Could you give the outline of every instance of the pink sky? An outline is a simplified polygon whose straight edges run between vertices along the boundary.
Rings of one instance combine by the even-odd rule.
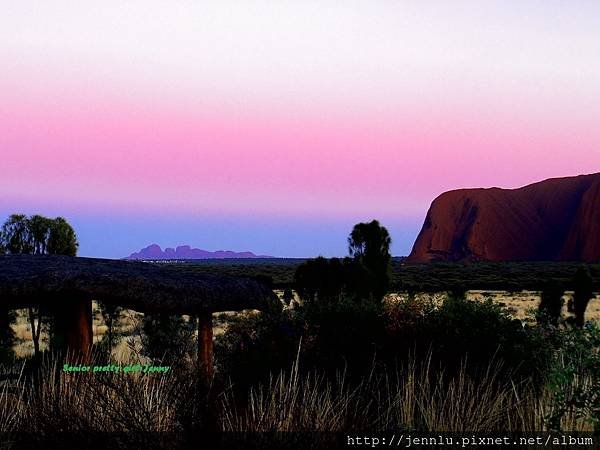
[[[382,217],[420,221],[432,199],[446,189],[479,186],[516,187],[546,178],[600,171],[600,37],[597,7],[590,4],[588,14],[556,4],[542,9],[537,3],[505,2],[484,10],[475,2],[459,2],[454,9],[406,4],[352,2],[344,9],[327,4],[268,6],[272,3],[258,2],[243,6],[227,2],[205,9],[190,2],[168,10],[158,2],[107,3],[101,11],[59,2],[51,6],[26,1],[9,8],[0,22],[0,97],[0,133],[2,210],[48,208],[74,214],[142,216],[157,214],[197,215],[328,220]],[[277,247],[255,250],[277,254]]]

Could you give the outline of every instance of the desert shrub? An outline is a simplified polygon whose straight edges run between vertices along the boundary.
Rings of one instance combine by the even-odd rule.
[[[371,366],[374,357],[382,346],[385,335],[385,323],[381,303],[342,295],[335,300],[331,298],[327,301],[310,301],[292,310],[271,311],[229,318],[226,332],[215,339],[215,354],[219,372],[233,381],[235,385],[246,388],[266,380],[270,373],[277,373],[290,365],[293,361],[300,342],[302,342],[300,358],[304,369],[309,370],[316,367],[332,374],[338,369],[346,367],[352,376],[362,376]]]
[[[539,323],[546,325],[557,325],[560,319],[563,302],[564,288],[561,283],[552,280],[546,282],[541,293],[541,300],[536,318]]]
[[[542,331],[535,328],[523,327],[520,321],[512,319],[502,307],[489,300],[482,302],[469,301],[464,298],[450,295],[438,308],[430,304],[416,305],[410,301],[402,302],[390,309],[394,310],[392,317],[400,318],[402,322],[388,327],[389,336],[386,341],[388,358],[405,359],[410,352],[425,354],[431,349],[433,361],[448,371],[458,371],[460,361],[467,357],[471,367],[486,367],[493,359],[501,363],[504,369],[516,376],[527,377],[533,375],[542,376],[544,363],[550,357],[551,347],[545,343]]]
[[[317,302],[306,304],[299,312],[299,318],[304,325],[302,361],[310,367],[318,367],[327,371],[333,371],[337,369],[346,367],[352,376],[361,376],[371,367],[374,358],[382,347],[385,334],[385,322],[381,303],[371,299],[363,299],[359,297],[343,296],[338,301],[326,303]]]
[[[339,295],[320,302],[318,297],[304,301],[300,307],[282,312],[261,313],[232,319],[226,332],[217,338],[216,353],[219,370],[224,377],[230,377],[234,384],[242,389],[266,383],[270,374],[278,373],[292,363],[298,344],[302,342],[299,358],[302,374],[312,370],[319,370],[331,378],[339,370],[346,370],[347,380],[354,382],[368,374],[374,363],[379,367],[393,368],[403,364],[410,359],[423,360],[428,354],[433,368],[430,375],[438,371],[453,376],[465,370],[475,379],[493,363],[497,369],[498,377],[518,383],[524,380],[531,381],[531,390],[543,391],[546,373],[554,351],[561,344],[555,327],[550,325],[537,327],[524,326],[519,320],[513,319],[505,309],[489,300],[482,302],[468,301],[457,291],[441,303],[413,295],[394,303],[381,303],[368,298],[346,295]]]
[[[583,327],[585,320],[585,314],[589,301],[594,297],[593,288],[593,279],[588,267],[583,266],[577,269],[572,281],[574,290],[573,303],[573,311],[575,314],[575,320],[578,327]]]
[[[296,289],[301,299],[305,302],[329,302],[336,301],[347,289],[347,285],[349,266],[349,259],[341,260],[337,258],[328,259],[321,257],[307,261],[299,266],[296,271],[294,276]]]
[[[532,377],[541,379],[552,354],[553,343],[546,329],[534,327],[525,327],[492,301],[478,302],[468,301],[461,297],[450,296],[439,306],[427,301],[416,300],[415,296],[394,305],[386,305],[370,299],[342,296],[336,301],[310,301],[296,309],[279,313],[260,314],[234,318],[225,334],[217,338],[217,355],[220,370],[238,383],[248,386],[265,380],[269,373],[276,373],[290,364],[301,338],[302,344],[300,360],[305,370],[320,369],[329,374],[346,367],[349,378],[354,379],[365,375],[375,361],[381,365],[393,366],[407,360],[410,354],[423,357],[431,352],[432,363],[442,370],[452,373],[459,371],[461,362],[467,359],[471,370],[484,370],[492,361],[498,363],[506,374],[521,379]]]
[[[305,303],[335,303],[346,297],[357,297],[363,299],[373,298],[381,300],[382,294],[386,291],[388,282],[386,273],[377,273],[368,268],[361,260],[347,257],[342,259],[336,258],[327,259],[322,257],[318,257],[299,265],[294,275],[295,287],[301,300]]]
[[[551,393],[551,409],[547,417],[548,427],[553,430],[560,430],[565,428],[565,417],[570,416],[581,422],[586,423],[596,432],[600,432],[600,330],[595,323],[589,322],[583,329],[577,328],[563,330],[556,333],[558,347],[548,376]]]
[[[169,365],[177,365],[187,358],[191,358],[195,352],[195,340],[194,335],[196,327],[193,320],[187,321],[181,316],[162,314],[145,314],[142,324],[142,353],[156,362],[160,362]]]
[[[290,288],[286,288],[283,293],[282,298],[282,300],[286,306],[291,307],[293,306],[294,296],[293,292]]]
[[[275,373],[292,363],[302,332],[302,325],[293,311],[268,311],[258,314],[236,315],[227,319],[227,331],[215,338],[215,360],[218,373],[221,377],[233,382],[237,391],[243,391],[253,385],[265,380],[271,372]]]
[[[10,310],[6,308],[2,308],[0,311],[0,363],[11,361],[14,357],[13,345],[15,344],[15,333],[11,326],[11,324],[16,320],[16,313],[14,310]]]
[[[98,311],[107,327],[107,331],[97,345],[101,351],[109,357],[113,349],[115,344],[122,335],[117,331],[120,325],[120,316],[123,308],[115,305],[99,301],[97,304]]]

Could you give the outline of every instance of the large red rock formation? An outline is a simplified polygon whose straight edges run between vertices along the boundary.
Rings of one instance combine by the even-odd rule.
[[[517,189],[460,189],[444,193],[433,201],[408,260],[414,262],[482,260],[493,261],[538,260],[563,260],[600,261],[600,173],[574,177],[550,179]]]

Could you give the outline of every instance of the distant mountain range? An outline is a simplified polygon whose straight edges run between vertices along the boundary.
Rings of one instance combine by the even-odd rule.
[[[272,256],[262,255],[257,255],[249,251],[241,252],[237,252],[225,250],[219,250],[213,252],[196,248],[192,248],[187,245],[179,246],[175,249],[171,248],[165,248],[164,252],[158,244],[152,244],[134,253],[125,258],[131,260],[161,260],[184,259],[229,259],[272,258]]]

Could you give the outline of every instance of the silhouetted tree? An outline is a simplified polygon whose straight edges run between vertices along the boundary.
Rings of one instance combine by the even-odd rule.
[[[291,307],[294,299],[293,291],[290,288],[286,288],[283,293],[282,298],[284,302],[286,305]]]
[[[299,266],[295,273],[295,283],[298,294],[304,302],[314,302],[317,300],[321,302],[332,302],[339,298],[342,294],[344,287],[344,268],[342,262],[337,258],[327,259],[323,257],[320,257],[307,261]]]
[[[295,286],[299,296],[305,302],[337,302],[342,298],[358,300],[365,300],[370,299],[381,300],[387,291],[389,286],[391,275],[391,256],[389,250],[391,243],[391,239],[387,230],[375,220],[368,223],[360,223],[355,225],[348,239],[349,245],[350,258],[341,259],[337,258],[328,259],[320,257],[307,261],[299,266],[295,273]]]
[[[388,290],[391,277],[391,256],[390,252],[391,238],[386,228],[380,225],[377,219],[367,223],[359,223],[355,225],[348,239],[350,256],[363,265],[372,274],[372,292],[375,299],[382,299]]]
[[[374,294],[374,288],[376,284],[373,274],[366,266],[359,261],[351,258],[344,258],[344,280],[347,297],[357,300],[363,300],[378,299]]]
[[[20,214],[12,214],[4,223],[0,231],[0,238],[1,244],[7,253],[14,254],[28,254],[32,253],[30,234],[30,222],[26,215]]]
[[[31,253],[36,254],[48,254],[48,241],[52,224],[52,220],[40,215],[33,215],[28,220],[28,236]]]
[[[541,301],[538,310],[538,321],[541,323],[556,325],[560,319],[563,303],[564,287],[558,282],[554,280],[546,282],[541,294]]]
[[[574,294],[573,299],[573,305],[575,316],[575,322],[578,327],[583,327],[585,321],[584,318],[588,303],[593,297],[593,280],[587,267],[580,267],[577,271],[573,279]]]
[[[57,254],[75,256],[77,252],[78,243],[75,231],[67,221],[61,217],[50,219],[40,215],[27,216],[22,214],[12,214],[5,222],[0,230],[0,247],[6,252],[12,254]],[[30,307],[28,311],[34,347],[34,355],[39,356],[39,339],[42,322],[42,315],[39,308]],[[36,325],[36,315],[37,317],[37,328]]]
[[[67,221],[61,217],[50,219],[37,214],[30,217],[20,214],[13,214],[5,221],[0,230],[0,246],[9,254],[54,254],[75,256],[79,245],[77,239],[75,231]]]
[[[48,238],[47,247],[48,254],[54,254],[72,256],[76,256],[79,244],[74,230],[68,222],[63,217],[58,217],[51,222]]]
[[[118,306],[100,301],[98,301],[98,309],[103,319],[107,326],[107,332],[100,344],[100,348],[105,348],[107,357],[110,358],[111,353],[114,346],[115,332],[115,327],[119,325],[119,319],[122,308]]]

